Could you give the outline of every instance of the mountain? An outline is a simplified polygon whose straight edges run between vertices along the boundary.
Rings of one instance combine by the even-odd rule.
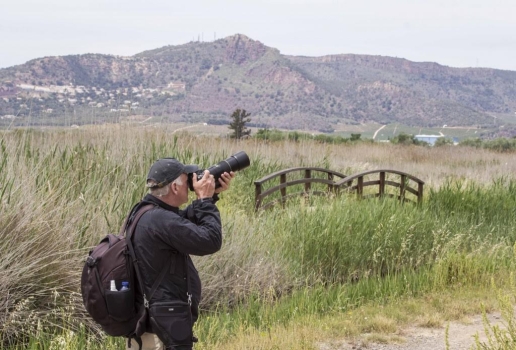
[[[252,122],[261,126],[331,131],[336,123],[358,124],[363,122],[398,123],[415,126],[467,126],[492,124],[494,115],[513,114],[516,110],[516,72],[482,68],[454,68],[428,62],[418,63],[399,58],[348,54],[311,57],[282,55],[278,49],[269,47],[244,35],[239,34],[211,42],[192,42],[182,45],[164,47],[140,53],[130,57],[90,54],[38,58],[21,65],[0,69],[0,117],[22,121],[30,117],[33,123],[58,123],[66,118],[74,118],[74,123],[87,123],[93,114],[97,120],[111,121],[138,116],[151,116],[163,121],[177,121],[226,123],[232,111],[239,107],[251,112]]]

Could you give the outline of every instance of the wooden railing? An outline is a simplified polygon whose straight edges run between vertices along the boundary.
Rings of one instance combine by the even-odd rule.
[[[313,194],[320,195],[326,194],[330,192],[334,193],[345,192],[355,192],[358,198],[375,197],[394,197],[403,202],[412,200],[405,197],[409,193],[413,194],[416,198],[415,202],[421,203],[423,198],[423,190],[424,182],[416,177],[400,171],[387,169],[369,171],[347,176],[337,172],[321,168],[303,167],[299,168],[291,168],[276,172],[254,182],[255,186],[255,209],[265,209],[279,202],[284,205],[287,199],[294,196]],[[311,183],[321,183],[327,185],[327,191],[313,191],[311,187]],[[294,185],[304,184],[304,190],[287,194],[287,188]],[[263,191],[263,186],[266,182],[273,181],[279,177],[279,184]],[[275,200],[270,201],[264,204],[264,199],[280,190],[280,198]],[[299,172],[304,173],[304,177],[287,181],[287,174],[295,174]],[[312,177],[314,172],[323,173],[327,173],[327,179],[318,177]],[[370,187],[374,189],[376,185],[378,189],[377,192],[369,193],[365,193],[364,189]],[[400,189],[394,193],[386,191],[386,186],[389,186]],[[392,176],[393,174],[399,182],[393,181]],[[335,177],[341,178],[334,182]]]
[[[311,167],[299,167],[286,169],[273,173],[254,182],[255,186],[255,209],[264,209],[276,204],[279,200],[283,205],[289,197],[310,194],[321,195],[333,191],[335,184],[334,177],[338,177],[344,179],[346,175],[334,171],[321,168]],[[280,199],[271,201],[267,203],[263,204],[264,198],[280,190],[281,195]],[[311,186],[312,183],[320,183],[328,185],[327,191],[312,191]],[[291,193],[287,194],[287,187],[297,185],[304,184],[304,190],[299,192]],[[263,191],[263,184],[267,182],[272,181],[279,178],[279,184],[264,191]],[[287,174],[298,174],[300,173],[304,176],[287,182]],[[315,173],[326,173],[326,179],[322,178],[312,177]]]
[[[380,170],[373,170],[349,176],[336,182],[334,186],[339,191],[356,191],[357,197],[362,198],[364,197],[364,187],[378,186],[378,192],[369,195],[371,196],[378,197],[388,196],[395,197],[401,201],[411,200],[406,198],[406,193],[409,192],[416,196],[417,203],[421,203],[423,198],[423,190],[424,182],[416,177],[400,171],[387,169]],[[399,188],[398,194],[386,193],[386,185]],[[399,182],[385,179],[389,173],[399,176]],[[370,177],[378,174],[378,179],[370,179]],[[415,185],[415,188],[410,186]]]

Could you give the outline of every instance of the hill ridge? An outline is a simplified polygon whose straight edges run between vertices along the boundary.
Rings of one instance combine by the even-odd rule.
[[[28,117],[28,101],[32,104],[30,114],[42,123],[60,118],[68,112],[92,114],[91,109],[96,107],[95,114],[107,121],[135,114],[158,116],[165,121],[177,121],[225,123],[234,109],[243,108],[251,112],[253,118],[270,127],[319,130],[330,133],[337,123],[355,124],[364,122],[391,123],[422,126],[450,125],[484,126],[493,124],[493,115],[511,115],[516,111],[516,72],[485,68],[458,68],[445,66],[434,62],[415,62],[402,58],[376,55],[334,54],[315,57],[284,55],[277,49],[268,46],[243,34],[237,34],[210,42],[191,42],[180,45],[170,45],[128,56],[93,54],[54,56],[38,58],[21,65],[0,69],[0,116]]]

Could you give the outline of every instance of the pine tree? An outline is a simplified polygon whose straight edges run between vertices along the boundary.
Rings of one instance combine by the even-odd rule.
[[[242,109],[237,109],[232,113],[231,117],[233,121],[229,124],[229,129],[233,130],[231,137],[232,138],[240,139],[244,136],[248,136],[251,134],[251,130],[246,128],[246,124],[252,120],[248,117],[252,114],[251,113],[247,113],[245,109],[241,110]]]

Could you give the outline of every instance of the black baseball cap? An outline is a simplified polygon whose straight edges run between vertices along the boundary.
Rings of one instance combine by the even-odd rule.
[[[196,165],[185,165],[180,162],[174,158],[163,158],[156,161],[151,167],[147,177],[147,181],[152,180],[156,182],[157,184],[153,186],[149,186],[147,183],[147,187],[154,188],[160,188],[170,183],[179,177],[183,173],[193,173],[200,168]]]

